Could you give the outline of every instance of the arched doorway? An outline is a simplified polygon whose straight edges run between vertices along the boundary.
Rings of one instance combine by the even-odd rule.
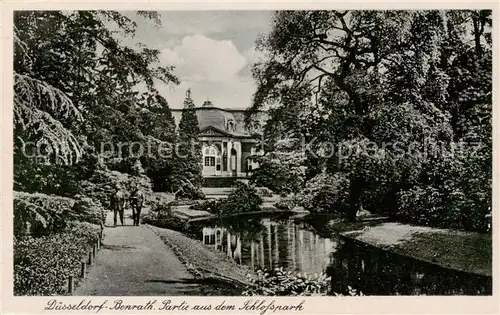
[[[220,152],[218,148],[215,145],[203,146],[203,176],[211,176],[220,175],[221,169],[221,161]]]

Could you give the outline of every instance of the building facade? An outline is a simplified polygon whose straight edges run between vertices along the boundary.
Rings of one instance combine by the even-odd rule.
[[[230,177],[243,178],[251,175],[252,171],[258,167],[258,163],[251,157],[263,153],[260,143],[262,135],[262,129],[267,119],[266,112],[260,112],[256,114],[252,122],[248,125],[244,123],[245,110],[241,109],[225,109],[215,107],[210,101],[206,101],[202,106],[195,108],[200,130],[199,140],[202,144],[202,149],[203,177],[207,178],[214,177]],[[182,109],[172,109],[172,113],[178,127],[182,114]]]

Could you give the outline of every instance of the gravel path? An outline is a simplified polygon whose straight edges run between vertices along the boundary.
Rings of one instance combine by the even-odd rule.
[[[127,296],[136,295],[140,296],[163,295],[204,295],[203,283],[199,283],[175,255],[173,251],[168,247],[164,243],[152,230],[145,226],[132,226],[132,221],[129,217],[129,213],[125,214],[127,226],[110,227],[112,222],[113,215],[110,211],[107,216],[104,243],[86,277],[76,289],[74,295],[86,296],[90,295],[105,296]]]

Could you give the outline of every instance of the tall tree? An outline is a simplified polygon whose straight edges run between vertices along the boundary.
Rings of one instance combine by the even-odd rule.
[[[159,50],[144,48],[133,49],[122,44],[121,37],[134,36],[136,25],[134,21],[116,11],[17,11],[14,18],[16,45],[14,53],[15,127],[15,166],[16,188],[25,189],[27,178],[40,178],[40,176],[31,176],[25,172],[52,172],[51,166],[37,164],[23,152],[23,143],[30,141],[41,146],[50,163],[73,164],[82,154],[105,157],[102,153],[103,145],[114,144],[115,156],[117,142],[131,143],[137,141],[143,144],[146,140],[136,119],[140,108],[146,105],[136,87],[138,83],[145,83],[148,93],[155,93],[155,79],[168,84],[179,82],[171,72],[173,67],[159,67]],[[158,15],[150,12],[138,12],[138,14],[158,22]],[[123,154],[127,157],[129,151],[124,149]]]
[[[148,97],[147,102],[148,105],[147,110],[142,110],[140,119],[143,132],[148,139],[149,153],[140,158],[145,168],[146,172],[153,182],[153,189],[156,191],[171,191],[175,189],[173,181],[173,173],[174,161],[173,157],[176,140],[175,121],[167,102],[167,100],[157,93]]]
[[[196,189],[202,186],[202,158],[201,145],[199,141],[199,137],[200,131],[194,103],[191,97],[191,90],[187,89],[186,96],[183,105],[183,109],[181,119],[179,123],[178,140],[176,156],[178,171],[182,176],[183,185],[188,185]]]
[[[346,214],[352,220],[362,204],[372,210],[398,212],[401,207],[398,196],[422,184],[436,186],[439,191],[455,190],[459,196],[464,187],[475,186],[477,204],[476,211],[484,214],[489,184],[486,179],[479,183],[441,170],[448,169],[461,170],[470,177],[467,164],[455,159],[456,163],[446,167],[453,159],[444,159],[441,151],[439,162],[428,153],[428,143],[439,144],[465,139],[486,142],[486,151],[480,154],[481,178],[488,178],[491,131],[491,14],[487,11],[279,11],[274,16],[272,30],[258,41],[258,49],[265,53],[266,58],[254,66],[253,71],[257,85],[252,108],[249,113],[264,106],[272,106],[267,129],[281,133],[286,138],[301,134],[305,138],[309,155],[306,164],[313,169],[312,176],[326,166],[327,172],[347,175],[350,207]],[[446,199],[441,198],[441,215],[447,212]],[[450,188],[449,181],[453,181],[457,184]]]

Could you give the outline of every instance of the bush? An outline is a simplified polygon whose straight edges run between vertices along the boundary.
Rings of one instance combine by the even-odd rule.
[[[283,198],[274,204],[274,205],[276,208],[286,210],[292,210],[296,205],[296,200],[295,200],[291,198]]]
[[[305,178],[305,161],[306,156],[301,147],[302,145],[301,139],[297,138],[288,138],[286,139],[280,139],[273,143],[273,149],[267,152],[263,155],[259,155],[252,157],[259,163],[259,167],[253,171],[250,179],[253,184],[260,187],[266,187],[277,193],[297,193],[303,186]]]
[[[20,240],[16,240],[14,244],[14,295],[64,295],[66,289],[68,275],[77,275],[80,269],[81,261],[87,257],[88,253],[97,240],[100,232],[100,226],[85,223],[72,223],[67,226],[63,232],[47,236],[37,238],[27,237]]]
[[[99,202],[85,196],[77,195],[74,199],[57,196],[51,196],[39,193],[33,194],[22,192],[14,192],[14,236],[17,238],[29,235],[34,237],[38,237],[62,231],[70,221],[87,222],[99,225],[103,224],[104,216],[104,210]]]
[[[81,175],[78,171],[76,166],[60,165],[46,165],[29,160],[22,161],[16,161],[14,164],[14,190],[21,191],[32,192],[30,193],[40,192],[51,195],[51,194],[55,194],[68,197],[75,195],[78,191],[79,186],[77,177]]]
[[[171,207],[167,199],[157,198],[153,204],[149,212],[142,216],[142,223],[147,224],[153,225],[158,227],[171,229],[179,231],[186,231],[188,227],[187,222],[175,216],[172,211]]]
[[[138,176],[134,176],[116,171],[112,171],[108,169],[101,169],[96,171],[92,177],[87,181],[80,182],[81,188],[81,194],[100,202],[103,207],[109,209],[110,207],[110,198],[115,191],[116,187],[126,190],[129,190],[131,185],[137,185],[145,194],[145,206],[150,206],[154,198],[152,195],[152,186],[149,178],[143,175]]]
[[[262,203],[262,198],[258,194],[257,190],[253,186],[240,182],[236,182],[234,188],[226,199],[221,200],[220,206],[218,212],[220,214],[225,215],[223,214],[243,213],[248,212],[259,211]]]
[[[201,189],[200,187],[197,187],[193,185],[190,181],[186,180],[184,180],[181,185],[177,192],[175,194],[175,198],[178,199],[183,199],[196,200],[205,199],[205,195]]]
[[[202,211],[206,211],[215,214],[220,214],[221,206],[221,200],[217,199],[210,199],[212,200],[207,200],[202,202],[193,204],[190,208],[190,209]]]
[[[252,296],[256,295],[263,296],[324,296],[328,294],[330,286],[331,279],[323,273],[314,277],[309,277],[305,275],[296,274],[291,271],[286,271],[281,267],[269,272],[265,270],[257,270],[258,279],[250,278],[252,285],[248,287],[241,295],[248,296]]]
[[[264,197],[273,197],[273,193],[269,188],[263,187],[257,187],[256,189],[259,196]]]
[[[189,208],[196,210],[203,210],[220,216],[224,215],[248,212],[259,211],[262,203],[262,199],[259,195],[257,189],[243,182],[236,182],[234,188],[226,199],[219,199],[209,200],[199,203],[194,204]]]
[[[481,232],[489,232],[488,224],[491,222],[488,217],[489,209],[479,207],[472,199],[474,196],[469,195],[460,189],[454,188],[450,190],[440,187],[426,186],[428,187],[416,187],[410,190],[402,191],[399,195],[399,203],[400,203],[398,215],[399,218],[408,222],[430,226],[459,229]]]
[[[179,199],[169,202],[169,205],[172,206],[185,206],[198,207],[205,201],[201,200],[182,199]]]
[[[398,218],[413,223],[446,228],[451,228],[482,232],[488,232],[490,223],[491,205],[491,161],[487,155],[471,150],[464,150],[458,154],[440,155],[427,162],[426,167],[426,176],[430,181],[424,185],[416,185],[398,193]]]
[[[319,174],[307,182],[303,191],[297,195],[297,199],[304,208],[312,212],[318,212],[337,213],[344,214],[349,203],[349,181],[345,175],[339,174],[329,174],[324,172]]]
[[[74,221],[83,222],[87,222],[99,225],[102,225],[105,220],[105,211],[100,202],[91,198],[82,195],[78,195],[74,197],[76,201],[72,208],[71,215],[70,213],[69,219]]]
[[[66,227],[66,219],[69,215],[76,200],[69,198],[57,196],[51,196],[40,193],[33,194],[22,192],[14,192],[14,236],[17,238],[26,235],[32,235],[36,237],[41,236],[60,231]]]

